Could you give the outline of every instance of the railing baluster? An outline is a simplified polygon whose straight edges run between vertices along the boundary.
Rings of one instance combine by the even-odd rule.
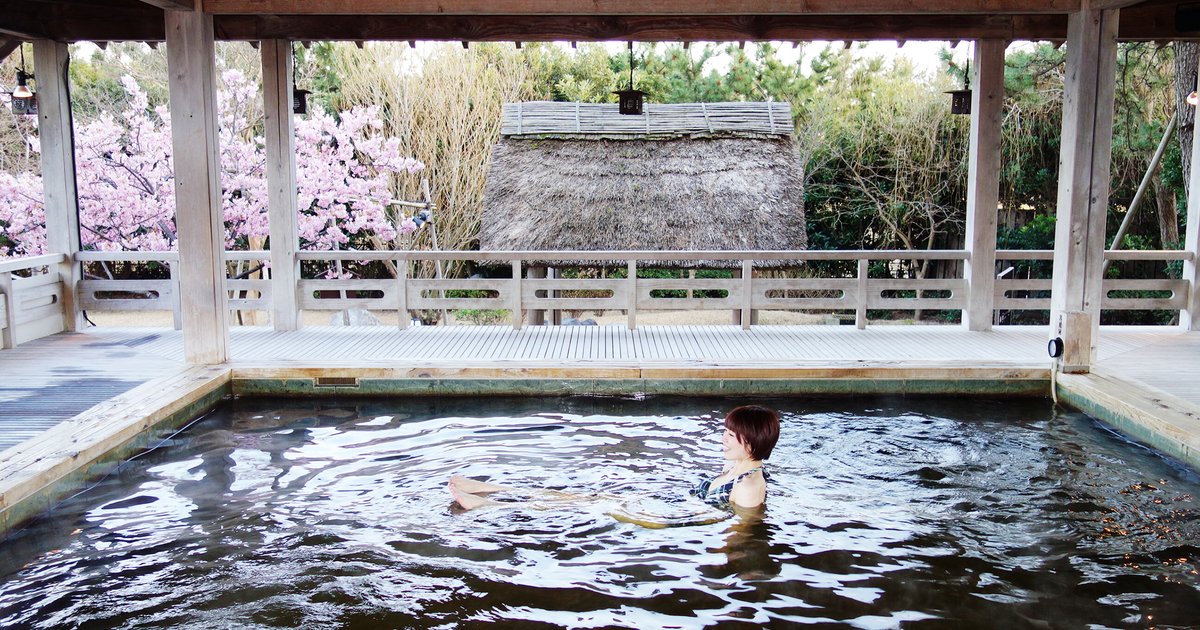
[[[0,292],[3,292],[3,298],[6,310],[5,319],[5,327],[2,334],[2,347],[5,349],[15,348],[16,301],[13,293],[12,272],[4,271],[0,273]]]
[[[636,259],[630,259],[627,263],[628,276],[627,281],[628,300],[627,319],[627,326],[630,331],[636,329],[636,316],[638,296],[637,293],[637,263]]]
[[[409,327],[411,319],[408,310],[408,301],[407,297],[409,268],[409,261],[405,258],[396,262],[398,287],[397,290],[397,308],[399,323],[399,328],[403,330]]]
[[[859,258],[857,264],[857,294],[856,325],[858,329],[865,329],[867,322],[867,309],[868,277],[869,261],[865,258]]]
[[[522,289],[521,284],[522,262],[519,258],[511,262],[513,279],[510,300],[510,306],[512,313],[512,326],[514,330],[519,330],[523,324],[522,301]]]
[[[182,330],[182,317],[181,296],[180,281],[178,273],[179,264],[175,261],[165,261],[168,267],[172,298],[171,300],[173,319],[173,326],[175,330]]]
[[[753,260],[747,259],[742,261],[742,290],[743,296],[741,314],[741,322],[743,330],[750,330],[752,317],[753,294],[752,293],[753,269]]]

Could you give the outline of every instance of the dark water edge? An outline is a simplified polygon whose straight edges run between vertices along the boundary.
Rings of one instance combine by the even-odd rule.
[[[518,624],[522,627],[746,627],[807,625],[875,628],[1200,626],[1199,478],[1193,470],[1125,440],[1082,414],[1059,411],[1040,399],[939,399],[895,397],[755,399],[785,412],[783,437],[769,463],[773,481],[766,512],[705,526],[652,530],[614,521],[595,506],[548,512],[520,506],[465,513],[452,507],[444,483],[452,472],[503,483],[678,501],[697,476],[719,471],[719,418],[740,400],[664,397],[347,400],[237,399],[0,545],[0,627],[462,627]]]

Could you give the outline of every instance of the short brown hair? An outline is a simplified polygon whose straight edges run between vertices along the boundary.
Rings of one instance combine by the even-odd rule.
[[[734,433],[747,448],[751,457],[756,460],[767,460],[778,440],[780,429],[779,414],[774,410],[760,405],[746,405],[734,409],[725,417],[725,427]]]

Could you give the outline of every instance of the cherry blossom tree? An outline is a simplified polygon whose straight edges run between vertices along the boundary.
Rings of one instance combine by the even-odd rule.
[[[169,112],[164,107],[150,108],[146,94],[131,77],[122,81],[129,98],[120,112],[107,113],[76,130],[77,174],[82,245],[85,249],[161,251],[175,249],[174,190]],[[353,108],[336,116],[317,109],[306,119],[296,120],[296,146],[300,247],[321,250],[374,241],[392,241],[398,235],[417,230],[411,218],[389,212],[393,178],[414,174],[425,168],[418,160],[400,155],[398,139],[384,137],[377,107]],[[260,247],[269,236],[264,141],[261,135],[257,86],[237,71],[225,71],[218,96],[220,157],[226,246],[232,248]],[[32,173],[0,173],[0,255],[19,256],[42,254],[46,245],[41,179]],[[38,149],[36,138],[29,140],[34,150]]]

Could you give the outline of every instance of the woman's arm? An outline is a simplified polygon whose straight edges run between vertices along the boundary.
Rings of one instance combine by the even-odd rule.
[[[760,506],[765,502],[766,492],[766,482],[760,471],[735,484],[730,492],[730,503],[743,508],[755,508]]]

